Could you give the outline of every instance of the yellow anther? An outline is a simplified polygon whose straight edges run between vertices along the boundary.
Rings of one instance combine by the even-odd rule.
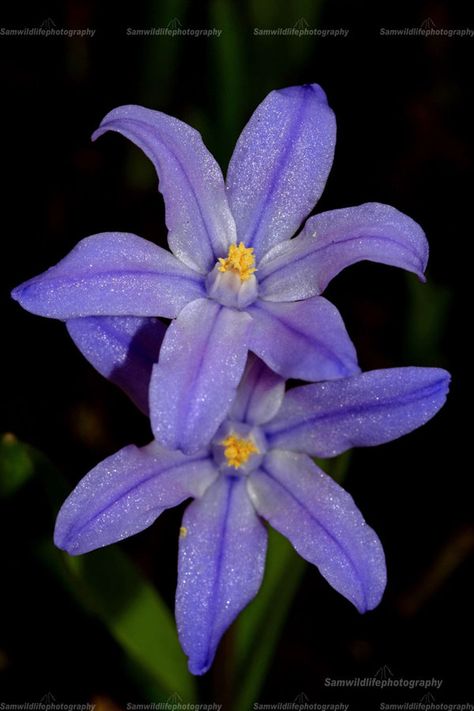
[[[180,538],[185,538],[187,535],[188,531],[186,527],[182,526],[181,526],[179,530],[179,534]]]
[[[255,263],[254,248],[245,246],[241,241],[239,245],[231,244],[226,258],[219,258],[220,267],[217,269],[221,272],[233,271],[235,273],[239,275],[241,280],[244,281],[248,280],[253,273],[257,270],[254,265]]]
[[[228,466],[238,469],[243,464],[245,464],[251,455],[259,452],[259,451],[254,442],[249,439],[240,439],[235,434],[231,434],[220,443],[225,447],[224,452]]]

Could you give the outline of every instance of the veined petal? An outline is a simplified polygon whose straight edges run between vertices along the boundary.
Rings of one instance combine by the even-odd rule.
[[[163,449],[153,442],[147,446],[140,449],[132,445],[124,448],[99,464],[84,477],[63,504],[57,518],[54,536],[55,544],[72,555],[81,554],[131,536],[151,525],[164,509],[175,506],[187,498],[201,496],[217,475],[217,471],[206,449],[193,457]]]
[[[184,515],[179,551],[178,582],[176,601],[176,618],[180,642],[189,659],[189,669],[194,674],[204,674],[211,666],[220,638],[239,613],[257,593],[262,581],[265,560],[267,536],[266,531],[256,514],[247,494],[244,478],[220,476],[209,488],[201,499],[194,501],[187,509]]]
[[[202,276],[188,268],[167,251],[136,235],[125,233],[102,233],[84,239],[62,260],[55,266],[15,288],[11,294],[26,310],[39,315],[66,320],[78,317],[102,315],[162,316],[168,318],[174,318],[186,303],[205,294]]]
[[[159,178],[159,187],[165,202],[169,246],[175,255],[187,265],[204,273],[210,272],[218,257],[225,257],[230,243],[235,241],[235,224],[228,205],[222,173],[217,163],[205,146],[199,133],[184,122],[160,112],[133,105],[118,107],[105,116],[100,126],[93,135],[93,140],[110,130],[118,132],[139,146],[153,163]]]
[[[155,318],[93,316],[68,320],[66,325],[70,335],[81,352],[102,375],[121,388],[144,413],[148,415],[148,392],[153,364],[157,362],[161,345],[166,329],[165,324]]]
[[[321,573],[334,588],[352,602],[361,613],[373,609],[379,603],[386,584],[386,571],[383,550],[377,535],[366,523],[350,495],[320,469],[305,455],[275,449],[267,455],[260,470],[250,475],[248,485],[249,492],[257,512],[281,533],[287,537],[301,556],[318,567]]]
[[[324,380],[344,377],[360,372],[354,347],[348,335],[339,312],[332,304],[322,297],[315,297],[306,301],[279,303],[260,300],[246,310],[254,320],[250,333],[249,348],[261,358],[270,368],[286,378],[295,378],[312,381]]]
[[[263,361],[250,353],[245,371],[239,386],[229,414],[230,419],[257,425],[267,422],[275,416],[282,404],[285,390],[285,380],[268,368]]]
[[[228,199],[237,225],[237,238],[247,246],[253,246],[258,260],[272,247],[293,235],[313,208],[322,193],[332,164],[335,144],[336,128],[334,114],[328,105],[325,93],[317,84],[300,86],[295,86],[271,92],[257,108],[241,135],[231,159],[227,176]]]
[[[262,298],[277,301],[287,301],[303,299],[322,293],[332,278],[347,266],[363,260],[368,260],[398,267],[415,273],[421,281],[425,281],[424,274],[428,257],[428,245],[424,232],[416,222],[391,206],[378,203],[368,203],[353,207],[325,212],[309,218],[300,236],[273,249],[259,265],[260,294]]]
[[[444,370],[436,368],[406,367],[370,371],[353,377],[331,382],[314,384],[295,388],[287,392],[282,406],[276,417],[266,425],[265,430],[272,447],[296,450],[320,457],[330,457],[356,446],[374,446],[393,440],[421,426],[434,416],[445,402],[451,376]]]
[[[246,313],[230,309],[210,300],[200,299],[187,305],[168,329],[161,349],[159,363],[154,366],[150,389],[150,407],[152,427],[157,441],[171,449],[179,449],[187,453],[193,453],[208,443],[229,410],[245,366],[247,351],[247,334],[251,320]]]

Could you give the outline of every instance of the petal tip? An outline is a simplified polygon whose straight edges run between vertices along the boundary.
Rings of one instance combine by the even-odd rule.
[[[10,293],[11,298],[16,301],[20,303],[21,303],[20,299],[21,299],[22,290],[22,286],[20,285],[12,289]]]
[[[212,660],[207,660],[203,662],[198,661],[190,658],[188,662],[188,668],[191,674],[197,676],[201,676],[208,672],[212,664]]]
[[[296,85],[276,90],[279,93],[290,98],[295,98],[304,93],[308,94],[311,93],[313,97],[320,101],[321,103],[328,104],[327,95],[320,85],[313,83],[307,83],[300,85]]]

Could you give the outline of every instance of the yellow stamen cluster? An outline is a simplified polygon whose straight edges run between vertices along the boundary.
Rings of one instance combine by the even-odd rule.
[[[225,447],[224,454],[227,460],[227,464],[237,470],[242,464],[245,464],[251,455],[259,452],[259,451],[254,442],[249,439],[240,439],[235,434],[231,434],[220,443]]]
[[[241,281],[247,281],[253,273],[258,270],[254,267],[255,262],[254,249],[251,247],[246,247],[241,241],[239,245],[233,244],[230,245],[228,255],[226,258],[219,258],[220,265],[218,269],[222,272],[232,271],[240,276]]]

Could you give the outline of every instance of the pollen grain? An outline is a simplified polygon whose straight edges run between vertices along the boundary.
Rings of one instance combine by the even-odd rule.
[[[247,281],[256,270],[255,264],[254,247],[246,247],[242,241],[239,245],[231,244],[226,258],[219,258],[220,267],[217,269],[221,272],[231,271],[239,275],[242,281]]]
[[[244,464],[246,463],[251,455],[259,452],[259,451],[254,442],[249,439],[241,439],[234,434],[231,434],[220,443],[225,447],[224,452],[228,465],[236,469],[240,468]]]

